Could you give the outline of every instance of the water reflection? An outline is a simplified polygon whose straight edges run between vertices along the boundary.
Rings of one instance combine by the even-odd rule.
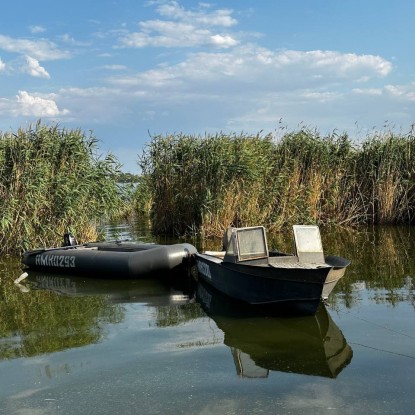
[[[315,316],[297,317],[273,317],[261,314],[249,307],[233,301],[206,285],[199,283],[197,290],[197,297],[203,308],[209,316],[224,333],[224,343],[230,348],[238,375],[244,377],[267,377],[270,370],[334,378],[350,363],[353,353],[342,333],[331,318],[323,304],[321,304]]]
[[[88,297],[68,299],[62,298],[54,293],[46,291],[22,292],[9,280],[3,280],[0,289],[0,360],[33,356],[45,353],[50,353],[70,348],[83,346],[101,341],[103,334],[103,329],[107,324],[120,322],[124,316],[121,307],[108,306],[102,298],[96,297]]]
[[[125,305],[129,303],[139,303],[150,307],[154,326],[160,328],[177,326],[209,316],[224,334],[224,344],[230,348],[238,375],[245,377],[267,377],[270,370],[296,373],[334,378],[351,362],[352,351],[341,332],[322,305],[314,317],[270,317],[253,312],[252,308],[240,305],[208,286],[193,283],[186,278],[170,281],[163,279],[118,280],[88,278],[31,271],[24,284],[29,291],[22,293],[15,287],[14,307],[3,308],[2,320],[10,323],[9,331],[1,333],[0,359],[40,354],[96,343],[102,340],[105,326],[110,323],[117,324],[125,320]],[[36,316],[27,320],[26,325],[12,325],[15,314]]]
[[[6,277],[0,277],[0,360],[34,356],[99,343],[105,338],[108,325],[121,323],[126,317],[125,304],[130,303],[140,303],[161,311],[155,313],[155,326],[173,325],[174,321],[172,316],[176,315],[176,323],[187,319],[185,311],[176,309],[192,300],[192,297],[183,285],[172,284],[163,279],[117,280],[89,278],[82,278],[74,276],[28,271],[28,277],[18,285],[14,284],[12,276],[17,276],[21,271],[18,263],[3,263]]]
[[[62,296],[74,298],[85,297],[101,298],[108,305],[119,306],[124,310],[122,306],[131,303],[141,304],[151,308],[154,321],[148,323],[157,327],[174,326],[203,315],[199,307],[194,308],[194,284],[185,275],[175,274],[175,279],[169,279],[162,275],[158,275],[158,278],[140,279],[133,280],[129,279],[103,279],[35,272],[31,271],[26,281],[33,289],[52,291]]]
[[[166,279],[136,280],[105,280],[30,272],[28,279],[22,283],[30,292],[20,292],[12,282],[21,272],[19,261],[3,259],[0,264],[0,359],[32,356],[102,342],[109,324],[117,324],[125,320],[127,311],[125,305],[129,303],[138,303],[151,307],[149,324],[158,328],[173,327],[202,318],[207,314],[224,334],[224,342],[231,350],[237,373],[241,376],[268,376],[270,370],[299,373],[318,376],[335,377],[348,365],[352,357],[352,351],[341,332],[323,306],[314,317],[282,318],[250,315],[244,310],[232,307],[229,299],[223,300],[218,293],[213,295],[202,287],[195,298],[194,287],[182,281],[173,284]],[[412,228],[378,227],[370,230],[333,232],[323,228],[322,236],[326,249],[350,258],[353,262],[345,278],[339,283],[329,300],[331,309],[359,307],[364,300],[366,304],[391,304],[406,303],[415,307],[414,279],[415,271],[415,247]],[[126,224],[113,228],[127,238],[137,234],[144,235],[146,241],[154,241],[145,224]],[[283,245],[284,235],[278,235],[272,242],[274,246],[287,250]]]
[[[188,303],[192,295],[185,291],[179,280],[174,284],[168,282],[164,279],[159,278],[131,280],[86,278],[82,277],[38,272],[31,271],[28,277],[25,281],[32,289],[52,291],[64,296],[75,297],[100,297],[104,299],[106,303],[112,304],[141,303],[154,307]]]

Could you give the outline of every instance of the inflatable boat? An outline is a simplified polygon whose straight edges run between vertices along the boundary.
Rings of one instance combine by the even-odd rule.
[[[130,278],[136,278],[145,277],[157,273],[161,274],[166,271],[183,270],[190,266],[192,256],[196,253],[196,248],[192,245],[187,243],[167,245],[140,243],[126,241],[104,242],[93,242],[80,245],[73,243],[73,239],[65,235],[65,246],[56,248],[37,249],[25,252],[22,261],[26,268],[58,273],[65,273],[75,275],[85,275],[97,277]]]

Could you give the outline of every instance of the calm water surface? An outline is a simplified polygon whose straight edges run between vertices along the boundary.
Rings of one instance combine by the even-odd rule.
[[[325,252],[347,257],[352,263],[339,285],[314,317],[274,317],[255,315],[248,309],[242,309],[203,285],[194,287],[185,280],[170,284],[157,280],[118,281],[78,278],[30,272],[28,278],[19,287],[12,282],[22,273],[18,259],[0,259],[0,414],[265,414],[413,414],[415,405],[415,244],[413,228],[376,228],[358,232],[322,230]],[[154,240],[144,225],[133,224],[110,226],[108,234],[148,241]],[[288,249],[292,246],[291,236],[281,235],[272,239],[273,247]]]

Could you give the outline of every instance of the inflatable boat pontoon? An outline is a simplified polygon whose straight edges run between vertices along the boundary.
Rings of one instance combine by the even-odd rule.
[[[57,248],[38,249],[25,252],[22,261],[25,266],[30,269],[91,276],[102,277],[138,278],[165,271],[169,271],[190,266],[192,255],[197,251],[193,245],[186,243],[181,244],[163,245],[129,242],[96,242],[79,245],[70,245]],[[65,234],[65,244],[68,239]]]

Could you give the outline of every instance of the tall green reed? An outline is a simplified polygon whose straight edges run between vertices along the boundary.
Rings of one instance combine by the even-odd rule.
[[[412,129],[407,135],[398,135],[392,132],[377,133],[364,142],[356,160],[357,174],[361,181],[362,193],[365,197],[365,203],[366,213],[373,223],[410,223],[414,222],[415,188],[415,136]]]
[[[40,121],[25,130],[20,128],[17,133],[9,132],[0,135],[0,253],[16,253],[29,247],[54,245],[61,242],[63,233],[71,229],[81,241],[96,237],[96,223],[103,216],[116,214],[122,210],[124,202],[120,196],[120,190],[116,182],[119,166],[115,158],[110,154],[102,159],[97,155],[97,141],[92,135],[86,136],[82,131],[61,129],[56,125],[51,126],[43,125]]]
[[[143,173],[151,183],[153,205],[152,214],[153,224],[156,232],[165,233],[181,234],[195,228],[199,228],[208,217],[215,216],[224,209],[222,196],[229,191],[235,194],[245,192],[248,187],[264,179],[269,165],[267,158],[272,154],[271,150],[272,144],[270,139],[266,138],[218,134],[214,136],[196,137],[179,134],[175,135],[153,137],[142,157],[140,163]],[[227,219],[231,221],[238,219],[238,211],[232,211]]]
[[[147,188],[151,190],[151,210],[154,232],[182,234],[192,230],[207,235],[220,235],[229,224],[241,226],[261,223],[271,229],[279,229],[285,225],[295,223],[339,224],[352,226],[368,223],[412,223],[414,219],[414,167],[414,135],[412,131],[407,134],[395,135],[389,132],[373,133],[360,144],[353,143],[349,135],[333,133],[326,136],[305,128],[298,131],[287,133],[278,140],[269,135],[223,134],[200,136],[192,136],[181,134],[152,137],[140,161]]]

